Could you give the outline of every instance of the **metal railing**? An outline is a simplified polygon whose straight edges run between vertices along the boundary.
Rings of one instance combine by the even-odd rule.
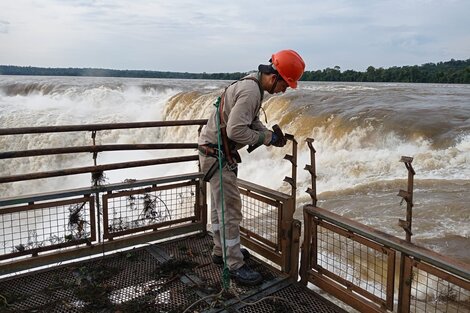
[[[289,273],[292,278],[297,279],[298,273],[299,249],[300,241],[301,223],[293,218],[295,206],[297,171],[297,143],[294,137],[289,134],[285,134],[286,138],[290,144],[291,150],[291,154],[286,154],[283,158],[291,163],[291,176],[283,179],[290,185],[291,190],[290,194],[281,193],[243,180],[239,180],[239,187],[242,197],[242,213],[244,217],[240,226],[242,236],[241,240],[244,245],[253,249],[274,263],[280,266],[282,271]]]
[[[408,192],[400,191],[399,195],[407,201],[407,221],[400,221],[406,232],[406,241],[350,220],[316,206],[316,196],[315,183],[308,191],[314,203],[304,206],[304,239],[302,250],[300,275],[302,284],[313,283],[361,312],[385,312],[392,311],[396,302],[398,312],[470,312],[470,266],[410,243],[411,231],[412,185],[414,172],[410,164],[412,159],[406,157],[401,159],[406,163],[408,171]],[[312,182],[315,182],[315,151],[312,145],[313,140],[309,139],[312,165],[305,167],[312,174]],[[394,292],[399,289],[398,295]]]
[[[30,173],[19,175],[12,175],[0,177],[0,183],[8,183],[21,181],[89,173],[100,173],[106,171],[146,166],[158,165],[199,160],[197,155],[125,162],[109,164],[97,165],[96,159],[99,152],[110,151],[137,150],[160,149],[197,149],[197,143],[183,144],[136,144],[96,145],[96,136],[98,131],[107,130],[167,127],[204,125],[208,120],[190,120],[188,121],[167,121],[147,122],[104,124],[74,125],[37,127],[16,128],[0,129],[0,136],[53,133],[76,132],[91,131],[92,146],[67,147],[57,148],[25,150],[21,151],[6,151],[0,153],[0,160],[4,159],[37,156],[78,153],[93,153],[94,166],[62,169],[53,171]]]
[[[0,177],[0,183],[4,183],[87,173],[91,173],[94,183],[91,187],[0,199],[0,275],[85,256],[107,252],[148,242],[196,232],[206,233],[207,215],[207,187],[201,172],[190,173],[110,184],[97,183],[104,171],[135,167],[193,161],[198,159],[198,155],[100,165],[96,164],[97,154],[104,151],[147,149],[195,149],[197,144],[96,145],[96,131],[130,128],[202,125],[207,121],[195,121],[128,123],[8,129],[0,129],[0,136],[19,134],[39,134],[46,132],[92,131],[93,146],[55,148],[0,152],[0,160],[4,161],[12,158],[69,153],[93,153],[93,166]],[[470,271],[469,266],[322,209],[317,207],[315,157],[312,139],[307,139],[312,164],[306,166],[312,177],[312,188],[307,189],[313,204],[304,206],[304,239],[300,272],[302,284],[313,283],[362,312],[386,312],[397,308],[398,312],[470,312]],[[284,179],[291,187],[291,193],[287,194],[266,188],[243,180],[239,180],[244,218],[240,227],[243,244],[276,264],[293,278],[297,279],[300,230],[300,222],[294,219],[297,169],[297,143],[292,135],[287,135],[293,152],[285,156],[292,166],[291,176]],[[407,221],[400,223],[411,237],[412,178],[407,191],[398,193],[408,202]],[[410,159],[404,159],[410,174],[412,170]]]
[[[0,129],[0,136],[72,132],[78,136],[85,131],[91,132],[92,146],[75,146],[0,152],[0,159],[5,165],[9,159],[42,156],[50,157],[59,154],[77,155],[79,153],[93,153],[93,165],[73,168],[60,168],[44,172],[36,172],[0,177],[0,183],[8,183],[88,173],[93,177],[91,187],[0,199],[0,274],[6,274],[21,270],[99,253],[107,252],[151,241],[188,233],[206,231],[206,215],[207,205],[203,190],[202,173],[192,173],[141,180],[130,180],[115,184],[106,184],[100,181],[107,171],[155,165],[169,165],[180,162],[197,161],[199,156],[194,155],[104,164],[97,164],[98,153],[106,151],[143,150],[197,149],[197,143],[167,143],[96,145],[96,138],[99,131],[105,130],[109,131],[122,129],[197,126],[205,125],[206,120],[195,120],[191,121],[174,121],[78,125]],[[124,194],[133,201],[121,203],[115,202]]]
[[[168,143],[97,145],[96,138],[99,131],[138,128],[200,126],[206,124],[207,120],[173,121],[109,124],[78,125],[0,129],[0,136],[70,132],[91,132],[92,145],[87,146],[52,148],[0,152],[0,160],[5,163],[9,159],[62,154],[93,153],[93,166],[62,168],[50,171],[11,175],[0,177],[0,184],[88,173],[92,175],[92,186],[82,188],[0,199],[0,275],[95,254],[108,252],[148,242],[196,232],[206,232],[207,216],[207,185],[202,179],[204,173],[198,172],[139,180],[127,180],[121,183],[107,184],[99,181],[107,171],[155,165],[165,165],[198,160],[198,155],[191,155],[157,159],[124,162],[99,165],[97,161],[98,153],[105,151],[164,149],[197,149],[197,143]],[[294,220],[296,175],[297,143],[292,135],[287,135],[292,147],[292,154],[285,157],[292,165],[292,176],[284,179],[293,187],[290,195],[279,192],[242,180],[239,184],[242,195],[244,220],[241,226],[242,243],[277,264],[285,272],[297,278],[300,222]]]
[[[325,210],[315,207],[305,206],[304,211],[304,245],[302,253],[301,278],[303,283],[309,281],[363,312],[380,312],[380,308],[393,310],[395,258],[395,251],[377,242],[372,235],[374,230],[355,224],[361,231],[355,231],[351,226],[352,222]],[[378,308],[368,303],[379,304]]]
[[[95,213],[93,196],[86,195],[82,197],[65,200],[3,208],[2,207],[1,214],[0,232],[3,239],[3,244],[0,250],[0,260],[22,256],[30,254],[35,257],[41,252],[60,248],[88,243],[96,240]]]

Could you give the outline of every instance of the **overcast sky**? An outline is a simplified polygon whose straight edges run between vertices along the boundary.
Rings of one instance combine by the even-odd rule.
[[[193,72],[242,72],[255,69],[259,63],[266,63],[273,52],[283,49],[294,49],[302,55],[309,71],[338,66],[343,70],[351,69],[363,71],[370,65],[377,67],[420,65],[425,63],[470,58],[470,0],[307,0],[303,1],[205,0],[0,0],[0,64],[51,67],[85,67]]]

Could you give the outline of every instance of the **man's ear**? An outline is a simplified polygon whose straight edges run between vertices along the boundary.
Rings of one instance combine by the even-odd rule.
[[[274,83],[276,79],[276,74],[269,74],[269,79],[271,83]]]

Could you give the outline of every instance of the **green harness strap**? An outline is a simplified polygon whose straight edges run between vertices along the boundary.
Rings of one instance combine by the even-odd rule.
[[[219,109],[220,107],[221,97],[218,97],[216,103],[214,104],[217,109],[216,119],[217,125],[217,130],[218,140],[217,138],[218,152],[219,174],[220,188],[219,192],[220,192],[221,203],[222,217],[222,225],[223,247],[223,253],[224,265],[222,279],[223,277],[223,287],[226,291],[229,286],[229,281],[230,277],[229,270],[227,265],[226,246],[225,223],[224,217],[225,215],[225,207],[224,209],[225,204],[223,186],[223,178],[222,174],[223,168],[223,160],[221,144],[222,138],[221,139],[220,120],[220,114]]]

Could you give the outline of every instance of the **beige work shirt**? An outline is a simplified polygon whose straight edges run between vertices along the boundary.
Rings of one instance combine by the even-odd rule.
[[[238,81],[231,85],[226,89],[223,109],[224,113],[224,121],[221,121],[221,126],[226,125],[227,135],[229,139],[236,143],[238,150],[246,145],[254,145],[260,143],[267,145],[270,143],[272,134],[259,119],[262,97],[260,88],[255,80],[248,79]],[[217,144],[217,110],[215,109],[209,118],[207,125],[204,126],[201,132],[198,143],[201,145],[208,144]],[[255,73],[247,76],[250,76],[258,79],[259,74]]]

